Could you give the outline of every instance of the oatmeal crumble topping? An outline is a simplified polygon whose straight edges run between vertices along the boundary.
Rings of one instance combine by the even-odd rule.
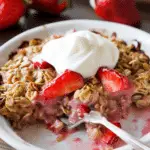
[[[35,69],[33,65],[31,60],[33,56],[34,56],[41,51],[42,45],[42,41],[38,39],[33,39],[28,42],[24,42],[20,47],[16,55],[12,54],[11,53],[11,58],[0,70],[1,79],[2,77],[0,88],[0,97],[1,101],[0,106],[0,114],[4,115],[6,117],[10,120],[11,120],[13,126],[17,128],[21,128],[21,124],[25,122],[22,121],[26,118],[31,118],[36,112],[37,108],[33,108],[31,104],[34,99],[37,95],[40,89],[45,83],[49,82],[56,77],[56,73],[54,69],[53,68],[43,69]],[[35,121],[33,117],[31,120]]]
[[[136,48],[133,44],[129,45],[121,41],[117,40],[113,40],[114,43],[116,44],[120,51],[120,57],[117,65],[115,69],[126,76],[134,83],[135,87],[135,92],[132,98],[133,102],[135,103],[137,107],[144,108],[142,107],[147,107],[150,105],[150,101],[148,97],[150,96],[150,92],[149,94],[150,88],[150,77],[149,73],[150,67],[150,60],[148,56],[141,50],[141,45],[138,43]]]

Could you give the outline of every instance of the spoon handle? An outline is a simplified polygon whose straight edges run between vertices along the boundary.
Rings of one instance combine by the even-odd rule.
[[[101,121],[101,125],[102,124],[113,132],[119,137],[127,143],[131,144],[131,145],[135,147],[133,148],[139,148],[145,150],[150,150],[150,148],[145,145],[139,141],[134,137],[128,133],[121,129],[117,127],[111,123],[105,118],[104,117]]]
[[[82,120],[80,120],[74,124],[68,125],[68,129],[70,130],[76,127],[85,122],[83,118]]]
[[[145,135],[141,138],[139,140],[145,144],[149,144],[150,138],[150,133],[149,133]],[[115,149],[116,150],[133,150],[133,147],[132,146],[128,144],[128,145],[123,146]]]

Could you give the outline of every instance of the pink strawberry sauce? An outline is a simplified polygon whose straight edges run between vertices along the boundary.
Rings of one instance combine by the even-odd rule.
[[[101,150],[98,148],[93,148],[93,150]]]
[[[78,138],[78,137],[72,140],[76,143],[81,143],[82,142],[81,138]]]
[[[133,123],[137,123],[137,119],[133,119],[132,121]]]
[[[147,119],[146,123],[142,131],[142,135],[144,135],[150,132],[150,119]]]

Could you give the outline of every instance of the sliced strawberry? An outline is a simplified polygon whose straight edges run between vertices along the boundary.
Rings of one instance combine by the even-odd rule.
[[[88,106],[84,104],[80,104],[77,109],[78,116],[82,118],[83,118],[85,113],[89,113],[90,111],[89,107]]]
[[[113,132],[106,128],[105,132],[104,130],[104,135],[102,136],[101,141],[107,144],[110,144],[111,145],[115,143],[118,139],[117,135],[113,133]],[[114,124],[114,125],[120,128],[121,128],[121,124],[117,122],[116,122],[112,124]]]
[[[34,68],[46,69],[51,67],[51,65],[45,61],[41,61],[43,62],[33,62],[34,66]]]
[[[34,62],[33,64],[35,69],[40,68],[40,65],[42,65],[38,62]]]
[[[65,71],[65,72],[57,77],[52,81],[45,86],[43,88],[43,95],[47,98],[55,98],[61,96],[63,96],[72,92],[82,87],[83,87],[84,83],[83,77],[79,74],[75,72],[68,70]]]
[[[125,76],[124,76],[115,70],[106,68],[100,68],[98,71],[98,76],[102,83],[106,91],[110,93],[121,91],[126,90],[130,87],[130,83],[127,77]]]

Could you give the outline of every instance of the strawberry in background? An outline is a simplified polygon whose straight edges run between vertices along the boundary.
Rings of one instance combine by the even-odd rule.
[[[61,13],[68,5],[67,0],[65,0],[60,3],[59,4],[58,0],[0,0],[0,30],[2,30],[14,25],[18,22],[20,18],[24,15],[27,10],[31,8],[36,10],[39,11],[46,12],[50,14],[57,14],[57,15]]]
[[[21,0],[0,0],[0,30],[7,28],[17,23],[17,22],[21,17],[22,16],[24,15],[25,10],[25,6],[23,1]]]
[[[53,14],[59,14],[68,6],[67,1],[68,0],[63,0],[63,1],[59,3],[59,1],[57,0],[26,0],[26,3],[27,1],[29,7],[39,11],[46,12]]]
[[[137,11],[135,0],[90,0],[90,3],[91,5],[94,9],[96,14],[102,18],[106,20],[120,23],[130,25],[136,25],[140,23],[140,16],[138,10]]]

